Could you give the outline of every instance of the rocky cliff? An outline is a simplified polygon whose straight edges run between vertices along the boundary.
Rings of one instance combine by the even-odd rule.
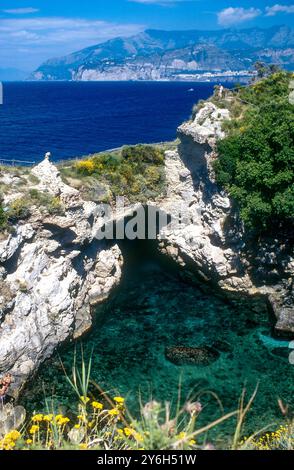
[[[123,261],[121,252],[115,240],[109,242],[97,240],[96,233],[104,224],[104,209],[102,205],[82,200],[80,192],[64,183],[56,167],[46,159],[23,177],[28,186],[61,199],[63,213],[51,215],[36,208],[32,216],[15,224],[13,232],[3,237],[0,244],[0,373],[11,372],[14,378],[14,390],[16,394],[43,361],[52,355],[58,346],[81,335],[92,326],[91,307],[105,300],[120,280]],[[217,140],[223,137],[222,122],[230,118],[229,110],[219,108],[211,102],[207,102],[191,121],[183,124],[178,131],[180,142],[177,151],[167,151],[165,161],[167,184],[166,196],[148,202],[176,220],[180,210],[184,208],[185,216],[181,223],[164,227],[158,237],[158,246],[161,251],[172,258],[189,272],[195,273],[217,290],[234,295],[262,296],[270,305],[277,318],[276,331],[294,335],[294,300],[293,283],[294,259],[278,240],[267,240],[252,249],[247,246],[246,236],[236,211],[227,195],[219,190],[214,180],[212,162],[216,157],[215,145]],[[4,170],[0,176],[1,183],[7,188],[4,192],[4,206],[20,195],[8,189],[14,186],[20,188],[18,176]],[[131,214],[135,206],[125,208],[125,214]]]
[[[97,243],[94,237],[101,223],[100,213],[95,204],[81,200],[77,191],[64,184],[60,178],[58,170],[47,159],[41,164],[33,169],[32,173],[38,181],[37,188],[41,191],[46,191],[60,198],[65,210],[62,216],[45,216],[36,209],[33,217],[17,225],[13,233],[0,243],[0,372],[11,371],[14,378],[14,384],[16,391],[45,359],[51,356],[56,347],[71,338],[76,338],[89,329],[92,323],[91,306],[106,299],[112,289],[120,281],[122,261],[120,250],[116,244],[108,248],[103,242]],[[10,175],[2,175],[7,183]]]

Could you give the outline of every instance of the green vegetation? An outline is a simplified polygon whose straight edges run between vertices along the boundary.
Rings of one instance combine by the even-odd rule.
[[[293,78],[293,74],[285,72],[279,72],[259,81],[248,87],[236,89],[233,102],[237,100],[242,106],[233,120],[225,125],[229,136],[218,143],[218,151],[219,157],[215,164],[216,175],[218,183],[224,187],[235,201],[239,204],[241,216],[247,228],[252,229],[257,233],[282,228],[293,222],[294,212],[294,106],[289,102],[290,82]]]
[[[75,166],[62,172],[67,177],[82,179],[83,183],[88,186],[88,190],[94,189],[90,197],[95,198],[95,182],[108,189],[110,199],[119,196],[126,196],[131,202],[138,201],[143,202],[163,192],[165,183],[164,160],[164,150],[158,146],[139,145],[124,147],[118,152],[97,154],[75,164]]]
[[[14,200],[10,205],[8,209],[7,214],[9,220],[16,220],[25,219],[29,217],[34,212],[34,208],[39,208],[41,212],[46,212],[51,215],[58,215],[63,213],[64,211],[62,204],[59,198],[46,193],[41,192],[36,189],[31,189],[20,198]]]
[[[41,192],[36,189],[32,189],[23,193],[23,196],[15,199],[4,209],[1,202],[0,205],[0,232],[4,232],[11,229],[11,224],[15,223],[16,221],[26,219],[34,213],[36,208],[42,213],[46,213],[50,215],[61,215],[64,213],[64,209],[60,199],[49,194]]]
[[[7,217],[5,213],[4,209],[2,205],[2,203],[0,200],[0,231],[2,230],[6,227],[7,223]]]

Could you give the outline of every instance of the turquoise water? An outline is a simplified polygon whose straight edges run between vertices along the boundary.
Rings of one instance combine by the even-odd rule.
[[[93,364],[92,377],[104,390],[127,397],[128,405],[134,415],[138,410],[139,395],[144,401],[153,398],[160,401],[169,400],[176,404],[180,380],[182,399],[198,396],[204,407],[201,419],[203,423],[220,416],[221,410],[212,393],[217,395],[226,412],[236,410],[242,389],[246,387],[248,398],[259,382],[259,391],[247,421],[247,431],[259,429],[266,424],[281,421],[281,415],[277,402],[278,398],[293,407],[293,368],[288,361],[289,350],[285,348],[270,350],[260,341],[259,334],[270,335],[272,326],[267,309],[260,301],[250,302],[240,299],[233,302],[213,295],[210,290],[203,290],[202,286],[185,282],[177,268],[162,258],[153,256],[155,247],[142,243],[125,245],[126,266],[122,284],[105,304],[97,309],[93,331],[83,341],[85,355],[89,357],[93,350]],[[43,388],[67,408],[71,408],[76,399],[66,384],[57,356],[44,365],[23,400],[27,407],[33,407],[40,410],[44,404]],[[178,345],[191,347],[206,346],[217,348],[220,354],[218,359],[207,367],[191,365],[179,367],[168,361],[165,356],[165,348]],[[235,423],[232,419],[214,431],[214,437],[221,440],[234,429]],[[60,352],[62,360],[69,371],[73,361],[74,349],[73,345]]]

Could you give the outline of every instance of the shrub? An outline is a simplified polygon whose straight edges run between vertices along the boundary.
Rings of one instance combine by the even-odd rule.
[[[133,163],[138,165],[145,164],[151,164],[160,165],[164,163],[164,155],[161,149],[152,146],[144,145],[140,145],[136,146],[128,146],[123,148],[122,153],[122,157],[129,163]]]
[[[0,202],[0,230],[2,230],[6,228],[7,222],[7,216],[2,205],[1,200]]]
[[[270,432],[262,432],[259,436],[251,438],[244,438],[240,445],[241,449],[250,450],[266,451],[271,450],[293,450],[294,442],[294,423],[289,423],[291,424],[282,425],[274,431]]]
[[[84,160],[86,161],[81,161],[76,164],[76,168],[78,171],[79,172],[86,175],[90,175],[94,173],[95,169],[95,165],[93,161],[94,160]]]
[[[288,101],[290,75],[286,73],[279,73],[248,88],[242,89],[241,98],[245,97],[252,102],[259,105],[249,108],[242,119],[233,121],[233,125],[227,128],[228,137],[218,143],[218,153],[219,157],[215,163],[215,170],[218,183],[228,191],[232,198],[236,200],[240,207],[241,216],[247,227],[259,232],[284,225],[293,222],[294,212],[294,108]]]
[[[80,175],[87,176],[91,175],[99,180],[109,186],[113,196],[127,196],[130,201],[144,201],[152,191],[156,195],[162,191],[165,179],[164,170],[164,154],[163,150],[157,147],[146,145],[124,147],[121,152],[98,154],[76,164],[76,169]]]
[[[29,202],[27,198],[18,198],[13,201],[10,206],[8,213],[9,214],[9,218],[16,219],[24,219],[30,216]]]

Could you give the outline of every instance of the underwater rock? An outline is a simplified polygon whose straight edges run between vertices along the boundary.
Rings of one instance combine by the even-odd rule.
[[[219,358],[220,354],[214,349],[206,346],[200,347],[195,347],[177,346],[175,347],[167,347],[165,351],[165,355],[166,359],[176,365],[192,365],[207,366],[214,362]]]

